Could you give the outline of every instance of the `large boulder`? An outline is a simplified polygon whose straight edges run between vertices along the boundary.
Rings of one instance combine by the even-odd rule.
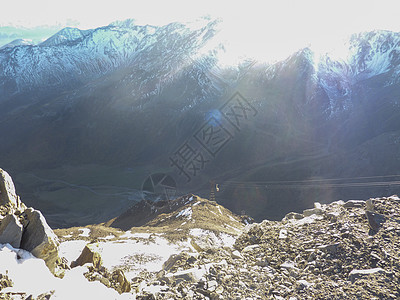
[[[0,222],[0,244],[4,244],[7,243],[11,245],[12,247],[16,248],[20,248],[20,245],[22,237],[23,227],[16,216],[12,214],[8,214],[7,216],[3,218]]]
[[[17,195],[16,194],[15,187],[11,177],[8,173],[0,168],[0,205],[5,205],[10,204],[11,206],[18,207],[19,205],[19,199]]]
[[[97,269],[99,269],[102,265],[102,259],[100,254],[97,250],[94,244],[87,244],[84,248],[80,255],[76,260],[71,263],[71,268],[73,268],[77,266],[82,266],[87,263],[93,264],[93,266]]]
[[[57,263],[59,259],[58,254],[58,250],[59,242],[57,237],[47,223],[41,212],[32,208],[27,208],[23,213],[23,217],[25,218],[24,227],[24,231],[22,236],[20,248],[31,252],[35,257],[43,259],[50,271],[54,273]]]

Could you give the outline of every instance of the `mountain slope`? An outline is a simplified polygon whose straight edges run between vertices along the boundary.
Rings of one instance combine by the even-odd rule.
[[[376,186],[371,189],[337,189],[325,188],[269,189],[264,186],[254,189],[245,182],[285,181],[397,174],[400,164],[397,154],[400,149],[389,137],[396,136],[400,129],[398,125],[400,89],[398,79],[398,33],[380,31],[354,35],[349,43],[349,58],[338,60],[329,55],[319,57],[311,49],[305,48],[274,64],[244,61],[236,66],[222,66],[218,55],[225,50],[218,39],[219,21],[208,21],[196,29],[175,22],[162,27],[139,26],[127,21],[88,31],[66,28],[39,46],[20,46],[0,51],[2,74],[0,80],[1,92],[0,129],[5,138],[0,145],[0,159],[3,165],[16,173],[16,180],[24,197],[52,216],[48,221],[59,226],[73,226],[66,216],[72,212],[90,211],[86,221],[103,222],[112,217],[102,211],[102,204],[111,207],[115,200],[122,211],[130,201],[139,201],[143,182],[151,173],[168,173],[176,180],[179,194],[194,192],[202,196],[209,195],[209,180],[214,179],[224,187],[217,200],[238,213],[243,209],[260,221],[264,218],[279,219],[290,210],[300,211],[320,197],[328,202],[339,198],[366,197],[372,194],[394,193],[393,186]],[[212,130],[207,121],[210,115],[222,125],[226,143],[214,153],[200,144],[202,129]],[[191,167],[187,176],[171,162],[188,142],[197,155],[198,169]],[[243,110],[231,105],[235,95],[240,95]],[[71,201],[71,196],[83,191],[87,206],[76,197]],[[57,207],[67,208],[63,217],[53,215]],[[241,183],[243,187],[233,186],[232,181]],[[103,186],[106,193],[97,193]]]

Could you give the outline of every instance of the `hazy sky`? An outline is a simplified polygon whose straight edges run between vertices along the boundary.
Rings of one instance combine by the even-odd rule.
[[[17,25],[30,27],[39,25],[74,24],[84,28],[91,28],[107,24],[117,19],[135,18],[142,23],[164,24],[176,20],[190,20],[196,17],[208,14],[228,19],[262,24],[286,26],[292,25],[319,30],[325,27],[339,31],[358,30],[364,28],[379,27],[394,28],[399,31],[400,23],[398,19],[400,6],[394,1],[382,0],[378,1],[364,0],[332,0],[328,1],[320,0],[296,0],[256,1],[252,0],[238,1],[198,0],[194,1],[188,0],[114,0],[110,1],[90,0],[0,0],[0,26],[11,25]]]
[[[44,25],[72,26],[84,29],[106,25],[113,21],[134,18],[138,24],[151,24],[160,25],[175,21],[189,21],[204,15],[221,18],[224,20],[233,44],[256,48],[260,51],[266,51],[266,43],[273,44],[279,43],[280,47],[276,47],[275,52],[298,47],[305,44],[312,44],[317,48],[331,47],[340,37],[355,32],[377,29],[400,31],[399,5],[397,0],[382,0],[378,1],[362,0],[283,0],[271,1],[249,0],[241,1],[195,0],[170,0],[110,0],[106,1],[96,0],[0,0],[0,26],[17,26],[32,27]]]

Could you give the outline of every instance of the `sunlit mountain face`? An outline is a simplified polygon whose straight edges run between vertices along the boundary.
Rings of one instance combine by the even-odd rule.
[[[113,217],[144,196],[171,197],[189,192],[209,197],[211,180],[218,184],[217,201],[238,213],[243,211],[257,219],[280,219],[288,211],[299,211],[316,201],[328,202],[342,198],[362,198],[396,193],[395,183],[399,167],[399,127],[400,33],[386,31],[363,32],[352,35],[338,51],[327,53],[316,47],[293,48],[292,52],[282,55],[277,46],[269,47],[269,37],[256,36],[261,49],[251,52],[248,45],[238,45],[227,32],[221,20],[204,19],[196,24],[173,23],[163,26],[137,25],[129,20],[94,29],[65,28],[39,44],[14,43],[0,49],[0,165],[11,173],[25,202],[42,210],[52,226],[67,226],[99,222]]]

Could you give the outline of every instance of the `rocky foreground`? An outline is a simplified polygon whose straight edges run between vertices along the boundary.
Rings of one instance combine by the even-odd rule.
[[[57,268],[64,271],[56,273],[47,262],[47,267],[62,278],[52,285],[45,286],[33,293],[24,289],[24,285],[17,286],[17,279],[11,269],[4,272],[0,265],[0,299],[72,299],[67,295],[73,288],[64,289],[57,287],[60,282],[70,282],[72,277],[88,284],[78,289],[80,299],[286,299],[400,299],[399,241],[400,237],[400,199],[396,196],[359,200],[339,201],[328,204],[315,203],[314,208],[298,213],[290,213],[281,221],[265,221],[258,223],[248,224],[249,219],[237,216],[215,202],[190,195],[175,200],[165,205],[141,204],[147,216],[145,224],[125,230],[111,227],[116,224],[127,226],[131,212],[104,224],[54,230],[57,237]],[[3,226],[10,215],[15,215],[17,210],[11,211],[4,197],[8,192],[3,189],[0,195],[3,202],[0,229],[0,240],[5,244]],[[13,247],[0,245],[0,260],[3,253],[19,253],[22,266],[28,254]],[[87,293],[92,286],[100,293],[94,297],[91,291]],[[17,214],[22,216],[28,208],[21,208]],[[41,256],[32,252],[35,257]]]
[[[137,281],[146,280],[146,284],[156,286],[158,291],[139,296],[138,299],[299,299],[400,299],[399,272],[400,199],[396,196],[364,200],[339,201],[326,205],[315,204],[315,208],[306,210],[302,214],[290,213],[281,222],[265,221],[258,224],[247,225],[232,247],[212,248],[195,254],[184,252],[169,259],[164,265],[162,270],[155,274],[148,274],[148,278],[138,277],[133,281],[133,285],[138,285]]]

